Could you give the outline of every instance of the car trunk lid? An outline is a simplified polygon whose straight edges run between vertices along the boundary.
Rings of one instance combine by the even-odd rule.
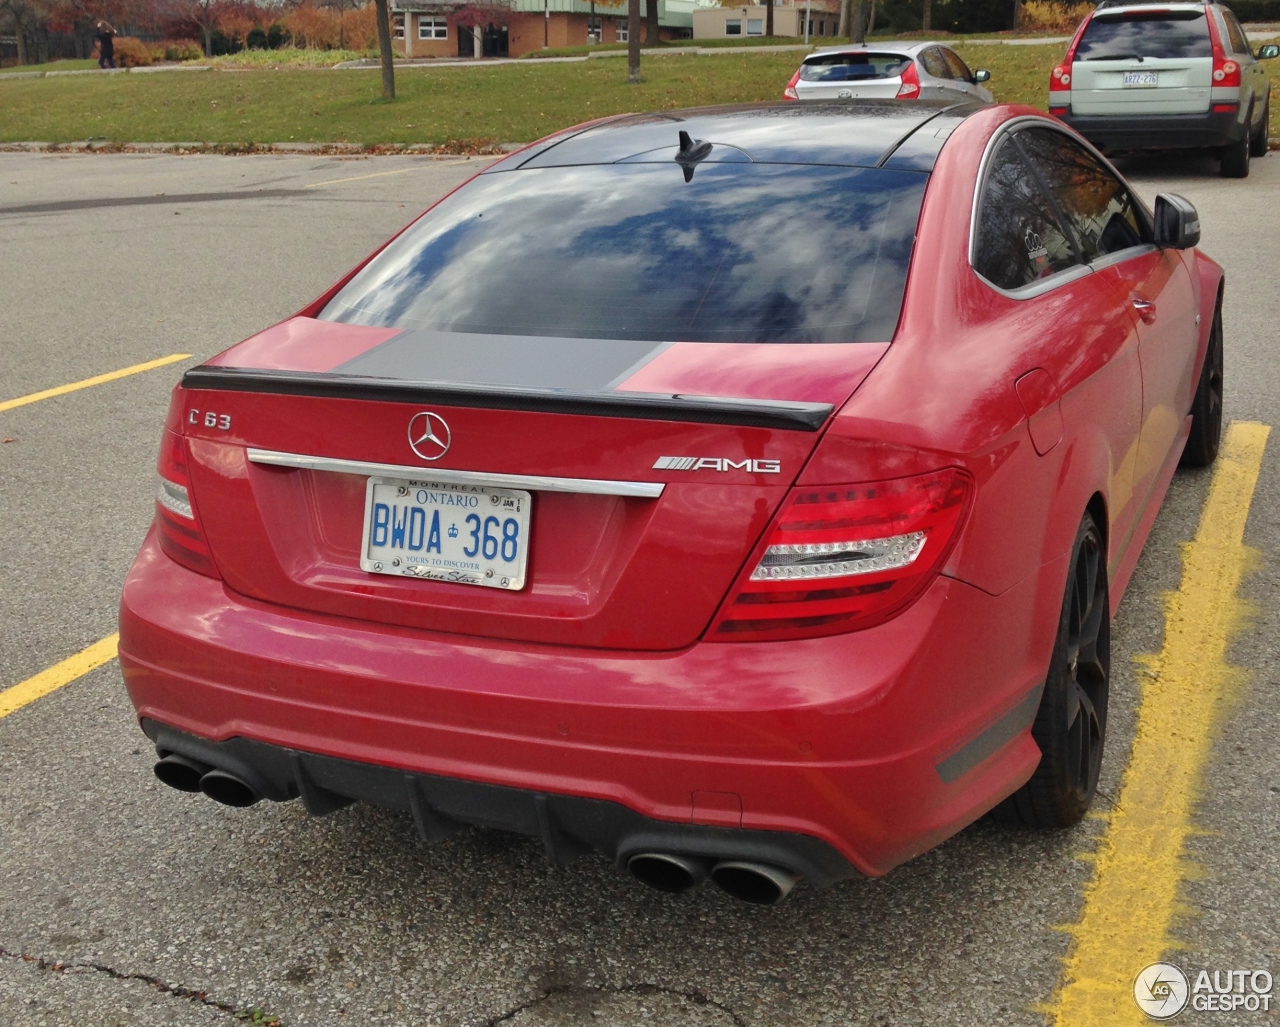
[[[446,333],[424,340],[419,333],[296,318],[270,329],[187,374],[179,399],[190,452],[192,491],[217,568],[231,589],[256,600],[391,626],[550,644],[666,650],[687,646],[702,634],[747,556],[810,454],[832,409],[842,404],[873,368],[888,344],[618,343],[570,339],[520,340],[521,356],[501,359],[495,338]],[[531,507],[526,573],[522,587],[510,591],[362,569],[368,483],[371,476],[468,489],[494,487],[529,493]],[[435,459],[424,459],[411,446],[409,422],[428,411],[447,424],[448,448]]]

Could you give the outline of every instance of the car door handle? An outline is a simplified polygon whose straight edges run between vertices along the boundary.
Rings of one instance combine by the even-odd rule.
[[[1131,300],[1133,306],[1138,315],[1145,324],[1152,324],[1156,321],[1157,313],[1156,307],[1153,302],[1134,296]]]

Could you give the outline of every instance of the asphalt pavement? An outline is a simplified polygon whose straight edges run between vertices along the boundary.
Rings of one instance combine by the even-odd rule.
[[[310,819],[298,802],[233,810],[159,785],[153,763],[113,661],[0,720],[0,1025],[217,1025],[270,1016],[291,1027],[343,1024],[710,1027],[725,1025],[1042,1025],[1071,939],[1059,928],[1078,919],[1101,819],[1060,834],[1017,832],[982,823],[879,880],[846,882],[824,893],[802,886],[779,908],[744,906],[709,886],[676,898],[645,890],[598,856],[554,868],[535,839],[473,829],[430,847],[418,843],[409,816],[361,806]],[[121,582],[152,517],[155,452],[169,392],[183,369],[301,307],[423,207],[484,164],[480,159],[0,154],[0,402],[179,352],[191,359],[0,413],[0,690],[23,681],[113,632]],[[1254,610],[1230,652],[1248,682],[1214,743],[1181,900],[1179,961],[1191,967],[1280,969],[1280,678],[1276,658],[1280,586],[1280,459],[1274,442],[1263,462],[1245,540],[1259,552],[1244,588]],[[1271,154],[1243,181],[1220,180],[1211,161],[1150,159],[1125,166],[1142,192],[1179,191],[1200,207],[1206,251],[1226,265],[1227,418],[1280,425],[1280,287],[1280,155]],[[1113,708],[1100,807],[1115,801],[1134,728],[1140,655],[1161,649],[1165,593],[1179,587],[1180,545],[1193,537],[1210,474],[1178,474],[1114,624]],[[1180,1022],[1274,1024],[1276,1012],[1184,1013]]]

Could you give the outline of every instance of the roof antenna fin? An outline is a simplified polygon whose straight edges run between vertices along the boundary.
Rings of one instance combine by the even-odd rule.
[[[696,164],[706,158],[712,152],[713,144],[703,140],[695,140],[684,130],[679,130],[679,149],[675,157],[676,162],[680,164],[684,173],[684,179],[686,183],[691,182]]]

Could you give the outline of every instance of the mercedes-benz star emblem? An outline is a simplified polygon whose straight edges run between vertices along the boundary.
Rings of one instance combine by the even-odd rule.
[[[409,423],[408,432],[408,441],[415,454],[425,461],[435,461],[442,457],[449,449],[451,442],[451,434],[448,424],[436,413],[426,411],[415,414]]]

